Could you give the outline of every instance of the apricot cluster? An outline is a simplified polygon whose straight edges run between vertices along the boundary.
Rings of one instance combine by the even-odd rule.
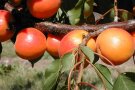
[[[89,32],[85,30],[73,30],[65,35],[61,35],[57,36],[49,33],[48,34],[47,36],[37,29],[32,27],[28,27],[21,30],[20,30],[16,37],[15,43],[14,46],[16,53],[18,56],[24,59],[31,60],[29,61],[34,60],[40,57],[44,54],[45,51],[48,51],[52,56],[56,58],[60,58],[64,56],[65,54],[70,52],[74,52],[75,48],[79,47],[79,46],[82,42],[85,37],[83,36],[87,36]],[[106,63],[109,64],[119,65],[129,60],[129,58],[133,56],[135,47],[135,32],[130,33],[125,30],[121,28],[108,28],[102,32],[96,37],[89,38],[88,42],[86,44],[89,48],[100,55],[101,60]],[[56,14],[60,6],[61,2],[61,0],[53,0],[53,2],[50,0],[27,0],[27,6],[30,13],[33,17],[40,19],[44,19],[49,18]],[[12,38],[14,34],[15,31],[11,30],[10,29],[9,24],[13,22],[13,18],[10,12],[5,10],[0,10],[0,42],[3,42],[8,40]],[[20,4],[22,0],[11,0],[11,3],[16,6]]]
[[[97,38],[90,38],[88,42],[87,41],[87,46],[92,49],[92,50],[100,55],[101,60],[107,64],[119,65],[127,61],[133,56],[134,52],[134,48],[135,46],[133,38],[134,38],[133,33],[131,34],[125,30],[121,28],[109,28],[105,30],[98,35]],[[83,38],[83,36],[88,34],[88,32],[84,30],[73,30],[64,36],[60,43],[59,51],[59,56],[63,56],[65,54],[69,52],[72,52],[74,49],[75,48],[79,46],[80,43],[81,45]]]
[[[17,31],[17,36],[15,30],[10,30],[10,24],[14,22],[16,17],[12,16],[12,11],[9,10],[9,11],[2,9],[4,10],[0,10],[0,42],[6,41],[10,39],[14,36],[16,39],[14,45],[15,50],[17,55],[22,58],[24,59],[31,60],[29,61],[34,60],[42,56],[47,48],[47,50],[51,52],[51,50],[53,54],[53,52],[55,53],[53,55],[57,57],[58,55],[54,52],[54,49],[52,50],[48,48],[48,43],[50,44],[51,39],[47,40],[47,46],[46,43],[46,36],[40,31],[32,27],[25,27],[21,29],[23,30],[19,30],[18,29],[19,33]],[[32,16],[39,19],[44,19],[49,18],[56,14],[61,4],[61,0],[53,0],[53,2],[50,0],[26,0],[27,5],[26,5],[31,15]],[[20,6],[22,4],[23,0],[9,0],[8,3],[12,4],[10,5],[16,8]],[[48,37],[52,38],[50,37],[52,36],[48,35]]]

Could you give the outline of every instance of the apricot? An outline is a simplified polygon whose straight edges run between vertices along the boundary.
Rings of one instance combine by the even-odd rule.
[[[63,36],[64,35],[57,36],[52,34],[48,34],[47,40],[46,44],[47,50],[52,56],[58,58],[59,56],[58,50],[60,45],[60,42]]]
[[[14,46],[16,54],[20,57],[24,59],[28,59],[27,60],[31,61],[35,60],[43,55],[46,50],[46,37],[42,32],[37,29],[30,27],[26,28],[25,28],[20,31],[17,35],[16,40]]]
[[[67,53],[71,52],[76,48],[80,45],[78,44],[81,44],[83,39],[83,36],[88,34],[88,32],[84,30],[74,30],[70,32],[63,37],[60,43],[59,54],[61,56],[62,56]],[[94,38],[90,38],[90,39],[87,44],[88,48],[89,47],[94,51],[96,51],[96,42]]]
[[[109,28],[105,30],[97,37],[96,44],[97,48],[97,52],[105,57],[112,63],[115,65],[119,65],[129,60],[129,58],[133,55],[134,51],[134,45],[132,36],[125,30],[121,28]],[[103,59],[101,58],[102,61],[108,64],[111,64],[105,59]]]
[[[83,38],[83,37],[87,35],[89,33],[87,31],[83,30],[74,30],[70,32],[63,37],[60,43],[59,51],[59,55],[60,57],[67,53],[75,51],[73,50],[78,47],[80,43],[81,45]],[[93,50],[94,51],[96,51],[96,42],[94,38],[90,38],[90,39],[87,44],[87,46]],[[86,62],[84,64],[84,68],[88,66],[90,64]],[[76,68],[76,70],[79,70],[80,66],[79,64]],[[80,61],[78,58],[76,61],[76,63]]]
[[[37,18],[44,19],[44,18],[48,18],[54,15],[58,10],[61,4],[61,0],[27,0],[27,5],[29,10],[32,15],[33,16]]]
[[[0,42],[3,42],[7,40],[11,39],[14,34],[14,32],[15,31],[11,30],[10,31],[9,24],[11,20],[11,13],[8,11],[4,10],[0,10]]]

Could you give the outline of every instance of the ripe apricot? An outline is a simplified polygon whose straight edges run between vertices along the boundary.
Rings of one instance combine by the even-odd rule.
[[[59,51],[59,55],[62,56],[67,53],[71,52],[80,45],[78,44],[81,44],[84,36],[85,35],[89,34],[88,33],[87,31],[83,30],[74,30],[70,32],[63,37],[60,43]],[[90,39],[87,44],[87,46],[93,50],[94,51],[96,51],[96,42],[94,38],[90,38]],[[88,66],[89,65],[86,61],[84,64],[84,68]],[[76,70],[79,70],[80,66],[79,64],[76,68]],[[77,59],[76,62],[79,62],[81,60]]]
[[[70,32],[63,37],[60,43],[59,54],[61,56],[62,56],[67,53],[70,52],[72,52],[73,49],[79,46],[80,43],[81,45],[83,38],[83,36],[88,34],[88,32],[84,30],[74,30]],[[87,46],[89,47],[94,51],[96,51],[96,43],[94,38],[92,38],[88,41]]]
[[[29,27],[31,28],[26,28],[20,31],[17,35],[14,47],[15,47],[16,54],[22,58],[24,59],[33,60],[38,58],[42,56],[44,53],[46,49],[46,38],[44,34],[38,30],[34,28]]]
[[[2,42],[8,40],[13,36],[14,32],[11,30],[9,30],[9,26],[8,25],[10,21],[11,17],[11,15],[8,11],[4,10],[0,10],[0,42]]]
[[[47,47],[47,51],[53,56],[57,58],[58,57],[59,57],[58,51],[60,44],[60,42],[63,36],[61,35],[62,36],[57,36],[52,34],[48,34],[46,45]]]
[[[132,56],[134,52],[134,48],[133,39],[131,35],[126,31],[124,29],[118,28],[110,28],[108,29],[107,29],[100,34],[97,38],[96,42],[97,46],[96,44],[97,48],[97,52],[105,57],[111,62],[115,65],[118,65],[123,63],[127,61]],[[111,63],[107,62],[107,60],[101,58],[102,61],[108,64],[109,64]]]
[[[60,6],[61,2],[61,0],[27,0],[27,5],[30,12],[34,17],[42,19],[44,18],[48,18],[54,15],[58,10]]]

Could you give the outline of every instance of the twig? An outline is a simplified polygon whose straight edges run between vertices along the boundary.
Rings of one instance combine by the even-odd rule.
[[[79,53],[78,53],[80,56],[78,59],[82,62],[79,67],[79,71],[78,75],[77,82],[78,83],[80,83],[82,78],[84,65],[85,56],[84,55],[80,49],[79,47]],[[75,89],[73,90],[79,90],[78,84],[76,84]]]
[[[114,22],[118,22],[118,11],[117,2],[118,4],[117,0],[114,0],[114,14],[115,14],[114,18]]]
[[[77,66],[82,63],[81,61],[77,63],[76,63],[72,69],[70,70],[68,78],[68,90],[70,90],[71,86],[70,82],[71,80],[72,73],[76,66]]]
[[[105,17],[105,15],[106,15],[114,8],[112,8],[110,9],[102,15],[101,16],[98,20],[95,21],[97,25],[99,21]]]
[[[112,66],[120,75],[120,72],[111,61],[104,56],[95,52],[93,53],[95,54],[106,60],[111,66],[112,64]]]
[[[101,16],[97,21],[96,19],[96,24],[98,24],[98,23],[101,19],[105,17],[105,15],[106,15],[112,10],[114,10],[114,8],[112,8],[110,9],[102,15]],[[120,12],[124,12],[122,11],[129,13],[133,15],[134,14],[124,9],[118,9],[118,14]]]

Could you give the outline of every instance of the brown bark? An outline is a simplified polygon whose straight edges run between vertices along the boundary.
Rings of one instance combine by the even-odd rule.
[[[36,23],[34,27],[40,30],[45,33],[48,32],[46,33],[60,34],[64,34],[68,33],[68,32],[73,30],[76,29],[81,29],[85,30],[89,32],[95,32],[96,30],[96,33],[99,29],[103,29],[115,27],[120,28],[122,28],[130,32],[133,31],[135,31],[135,20],[127,20],[129,21],[121,22],[113,22],[104,24],[94,25],[88,25],[88,24],[77,26],[72,25],[68,25],[64,24],[56,23],[55,24],[50,22],[44,22]],[[99,34],[101,30],[100,30],[99,33],[96,34]]]

